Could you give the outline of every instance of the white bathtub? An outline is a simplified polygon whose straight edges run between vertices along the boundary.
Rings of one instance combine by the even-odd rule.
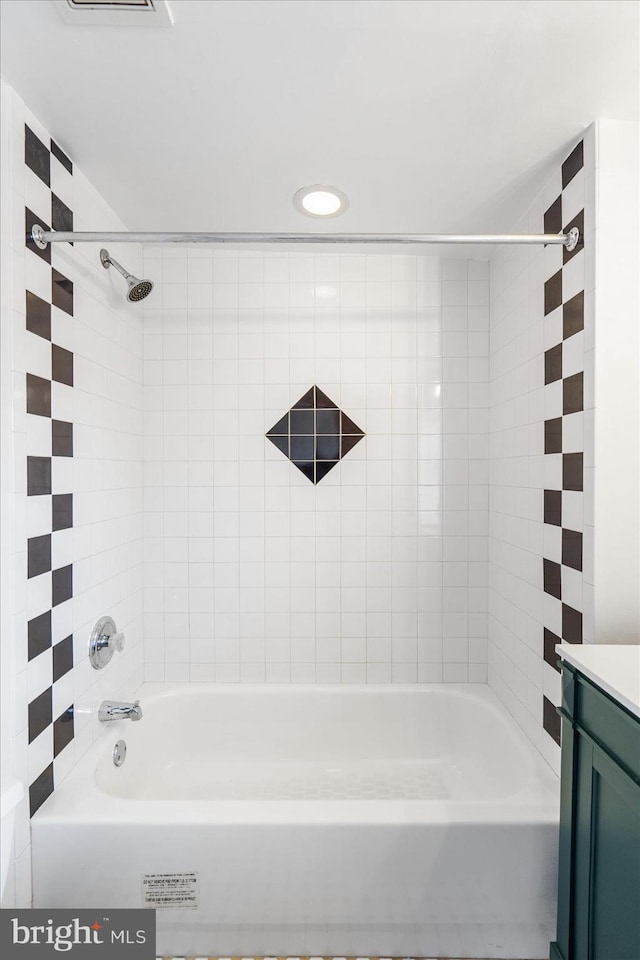
[[[137,907],[145,903],[143,890],[164,889],[183,873],[192,908],[174,906],[158,909],[158,953],[175,955],[277,956],[342,955],[545,958],[555,930],[556,862],[559,792],[557,780],[487,687],[478,685],[346,687],[172,685],[148,684],[141,688],[142,722],[114,721],[96,751],[84,758],[33,818],[34,907]],[[110,753],[117,739],[125,738],[129,751],[123,767],[115,767]]]

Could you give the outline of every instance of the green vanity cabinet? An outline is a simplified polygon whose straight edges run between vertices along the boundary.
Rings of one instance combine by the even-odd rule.
[[[557,940],[550,947],[550,960],[640,960],[640,720],[564,660],[562,667],[562,749]]]

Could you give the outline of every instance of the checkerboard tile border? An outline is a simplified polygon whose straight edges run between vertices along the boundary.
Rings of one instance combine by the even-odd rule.
[[[584,326],[584,210],[567,210],[567,190],[584,166],[584,146],[581,140],[562,165],[561,192],[544,213],[543,230],[549,233],[567,232],[573,227],[578,227],[581,239],[574,251],[562,247],[562,262],[550,256],[545,260],[544,309],[547,348],[544,355],[545,420],[544,424],[545,484],[543,503],[544,545],[542,574],[545,604],[542,644],[545,663],[559,673],[559,661],[554,648],[559,642],[583,643],[583,601],[582,597],[583,531],[572,529],[570,517],[582,514],[584,483]],[[542,717],[544,731],[560,745],[560,720],[554,704],[543,694]]]
[[[26,466],[28,535],[27,542],[27,596],[29,613],[26,632],[28,699],[28,754],[30,815],[34,814],[55,788],[57,759],[74,739],[74,704],[70,678],[73,667],[73,636],[70,629],[73,588],[73,565],[70,555],[70,532],[73,527],[73,493],[58,485],[56,465],[58,458],[73,457],[73,425],[58,412],[71,406],[69,392],[74,386],[74,353],[55,342],[57,311],[72,317],[74,313],[74,280],[61,272],[52,261],[52,249],[39,250],[29,237],[34,223],[56,230],[73,230],[73,212],[52,188],[52,181],[67,198],[72,195],[73,163],[52,139],[47,145],[25,124],[25,164],[28,172],[25,183],[25,218],[27,257],[38,257],[42,264],[30,273],[38,277],[37,292],[26,287],[26,402],[28,449]]]

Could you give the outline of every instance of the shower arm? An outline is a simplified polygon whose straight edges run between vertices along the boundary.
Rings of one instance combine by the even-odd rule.
[[[475,244],[563,245],[568,251],[574,250],[580,241],[580,231],[575,227],[565,234],[481,234],[477,235],[449,234],[330,234],[284,232],[278,233],[244,232],[85,232],[47,231],[36,223],[27,237],[40,249],[45,249],[49,243],[63,242],[169,244],[189,243],[194,244],[249,244],[253,243],[352,244]]]

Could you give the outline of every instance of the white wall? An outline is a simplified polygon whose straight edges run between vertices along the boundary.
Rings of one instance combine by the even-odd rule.
[[[486,681],[486,619],[488,468],[487,423],[488,263],[412,256],[269,254],[181,247],[162,249],[146,248],[144,271],[157,285],[145,304],[145,658],[147,679],[275,682]],[[314,383],[366,432],[366,437],[315,487],[264,435]]]
[[[26,455],[51,456],[51,428],[49,418],[25,413],[25,372],[51,380],[51,343],[25,329],[25,288],[51,303],[51,267],[25,247],[25,205],[49,223],[52,188],[73,211],[76,229],[124,229],[122,224],[76,167],[71,175],[53,157],[51,189],[25,166],[25,122],[47,148],[51,137],[10,88],[3,85],[3,164],[2,325],[2,627],[3,707],[2,742],[3,762],[28,788],[52,762],[55,788],[100,734],[95,709],[103,697],[129,697],[142,680],[142,392],[142,314],[139,307],[126,304],[122,280],[101,268],[96,247],[57,245],[52,249],[52,266],[74,283],[74,316],[52,307],[51,341],[74,354],[74,387],[52,383],[52,417],[74,422],[74,457],[52,457],[52,493],[73,493],[74,527],[52,532],[51,496],[27,496]],[[27,661],[27,621],[51,609],[51,573],[27,578],[27,538],[52,533],[52,569],[73,564],[73,597],[52,609],[52,644],[73,634],[74,667],[54,682],[51,647]],[[28,743],[28,703],[51,687],[54,719],[73,704],[75,737],[54,757],[53,724]],[[18,810],[14,860],[3,906],[30,904],[29,797]],[[100,674],[93,671],[86,656],[92,623],[102,614],[111,614],[127,635],[127,649]],[[133,271],[141,266],[141,252],[132,246],[114,251]]]

